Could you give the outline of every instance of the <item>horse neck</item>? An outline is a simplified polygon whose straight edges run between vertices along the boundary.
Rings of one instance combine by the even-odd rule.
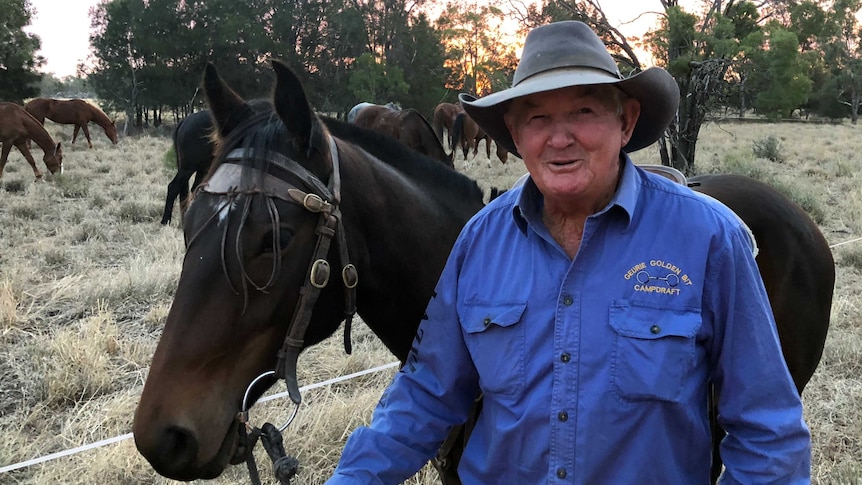
[[[96,107],[91,105],[88,103],[89,110],[91,111],[92,115],[91,121],[99,125],[100,127],[105,128],[113,124],[110,119],[103,111]]]
[[[361,282],[358,288],[357,310],[365,322],[396,356],[404,358],[452,245],[464,224],[482,205],[481,197],[471,200],[457,190],[444,194],[429,188],[433,183],[404,175],[380,160],[354,158],[352,163],[343,163],[341,171],[343,178],[341,211],[344,215],[345,234],[350,242],[350,257],[358,269]],[[375,187],[386,187],[386,197],[377,196]]]
[[[28,113],[28,117],[24,120],[30,138],[44,151],[46,155],[53,153],[56,145],[53,139],[41,123]]]

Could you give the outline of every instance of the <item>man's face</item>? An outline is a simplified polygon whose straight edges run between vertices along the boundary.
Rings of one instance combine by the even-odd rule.
[[[532,178],[543,195],[547,206],[560,205],[571,210],[595,211],[602,207],[592,207],[602,202],[615,188],[620,164],[619,157],[620,149],[629,141],[641,107],[635,99],[616,101],[622,97],[612,95],[612,87],[577,86],[532,95],[514,100],[505,117],[506,124]]]

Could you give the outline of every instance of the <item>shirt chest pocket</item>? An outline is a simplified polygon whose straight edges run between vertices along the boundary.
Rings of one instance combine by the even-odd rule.
[[[485,303],[481,302],[463,304],[459,313],[466,343],[479,375],[480,385],[483,392],[494,394],[517,394],[523,392],[525,380],[524,374],[525,340],[525,326],[522,321],[526,307],[526,302]]]
[[[629,401],[655,400],[675,401],[679,399],[686,379],[691,375],[696,355],[696,336],[701,324],[700,312],[692,310],[680,310],[662,309],[642,306],[626,301],[612,303],[610,311],[610,323],[616,337],[612,366],[613,385],[622,398]]]

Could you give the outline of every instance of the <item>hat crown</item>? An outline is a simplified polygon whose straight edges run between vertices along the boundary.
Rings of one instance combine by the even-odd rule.
[[[531,76],[556,69],[569,68],[577,68],[598,69],[618,78],[623,79],[617,66],[599,37],[584,23],[577,21],[560,21],[535,28],[527,36],[521,58],[513,78],[513,87]]]

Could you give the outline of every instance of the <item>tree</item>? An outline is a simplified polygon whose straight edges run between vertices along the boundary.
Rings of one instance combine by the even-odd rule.
[[[831,94],[838,103],[848,106],[852,124],[857,124],[859,107],[862,102],[862,46],[859,41],[862,29],[855,15],[862,7],[862,0],[837,0],[833,6],[832,13],[828,15],[827,25],[832,28],[824,31],[823,48],[826,62],[830,69],[831,79],[826,86],[827,92]]]
[[[446,50],[450,75],[445,85],[456,92],[463,92],[482,96],[509,85],[517,64],[517,59],[513,47],[503,43],[502,24],[504,14],[499,8],[489,5],[465,4],[448,3],[444,11],[437,20],[437,26]]]
[[[0,0],[0,48],[0,100],[11,101],[21,104],[27,98],[38,96],[42,75],[35,70],[44,64],[44,58],[35,54],[41,48],[41,41],[37,36],[23,32],[23,28],[29,24],[34,13],[33,9],[27,0]]]
[[[424,14],[420,14],[411,20],[409,28],[405,30],[390,51],[387,59],[390,64],[400,67],[404,74],[404,80],[409,89],[404,95],[395,98],[401,105],[415,108],[427,118],[432,120],[434,108],[446,97],[447,92],[444,86],[447,72],[444,66],[445,60],[445,50],[439,34],[433,27]]]
[[[350,89],[355,98],[378,104],[385,104],[390,100],[407,92],[408,87],[403,78],[403,71],[395,66],[390,66],[377,62],[370,53],[365,53],[356,59],[348,81]]]
[[[763,37],[763,47],[757,54],[757,69],[752,72],[751,82],[756,92],[754,107],[760,113],[773,120],[782,117],[789,117],[792,111],[805,103],[811,90],[812,82],[807,73],[805,64],[800,56],[798,39],[795,34],[785,29],[776,22],[771,22]]]

